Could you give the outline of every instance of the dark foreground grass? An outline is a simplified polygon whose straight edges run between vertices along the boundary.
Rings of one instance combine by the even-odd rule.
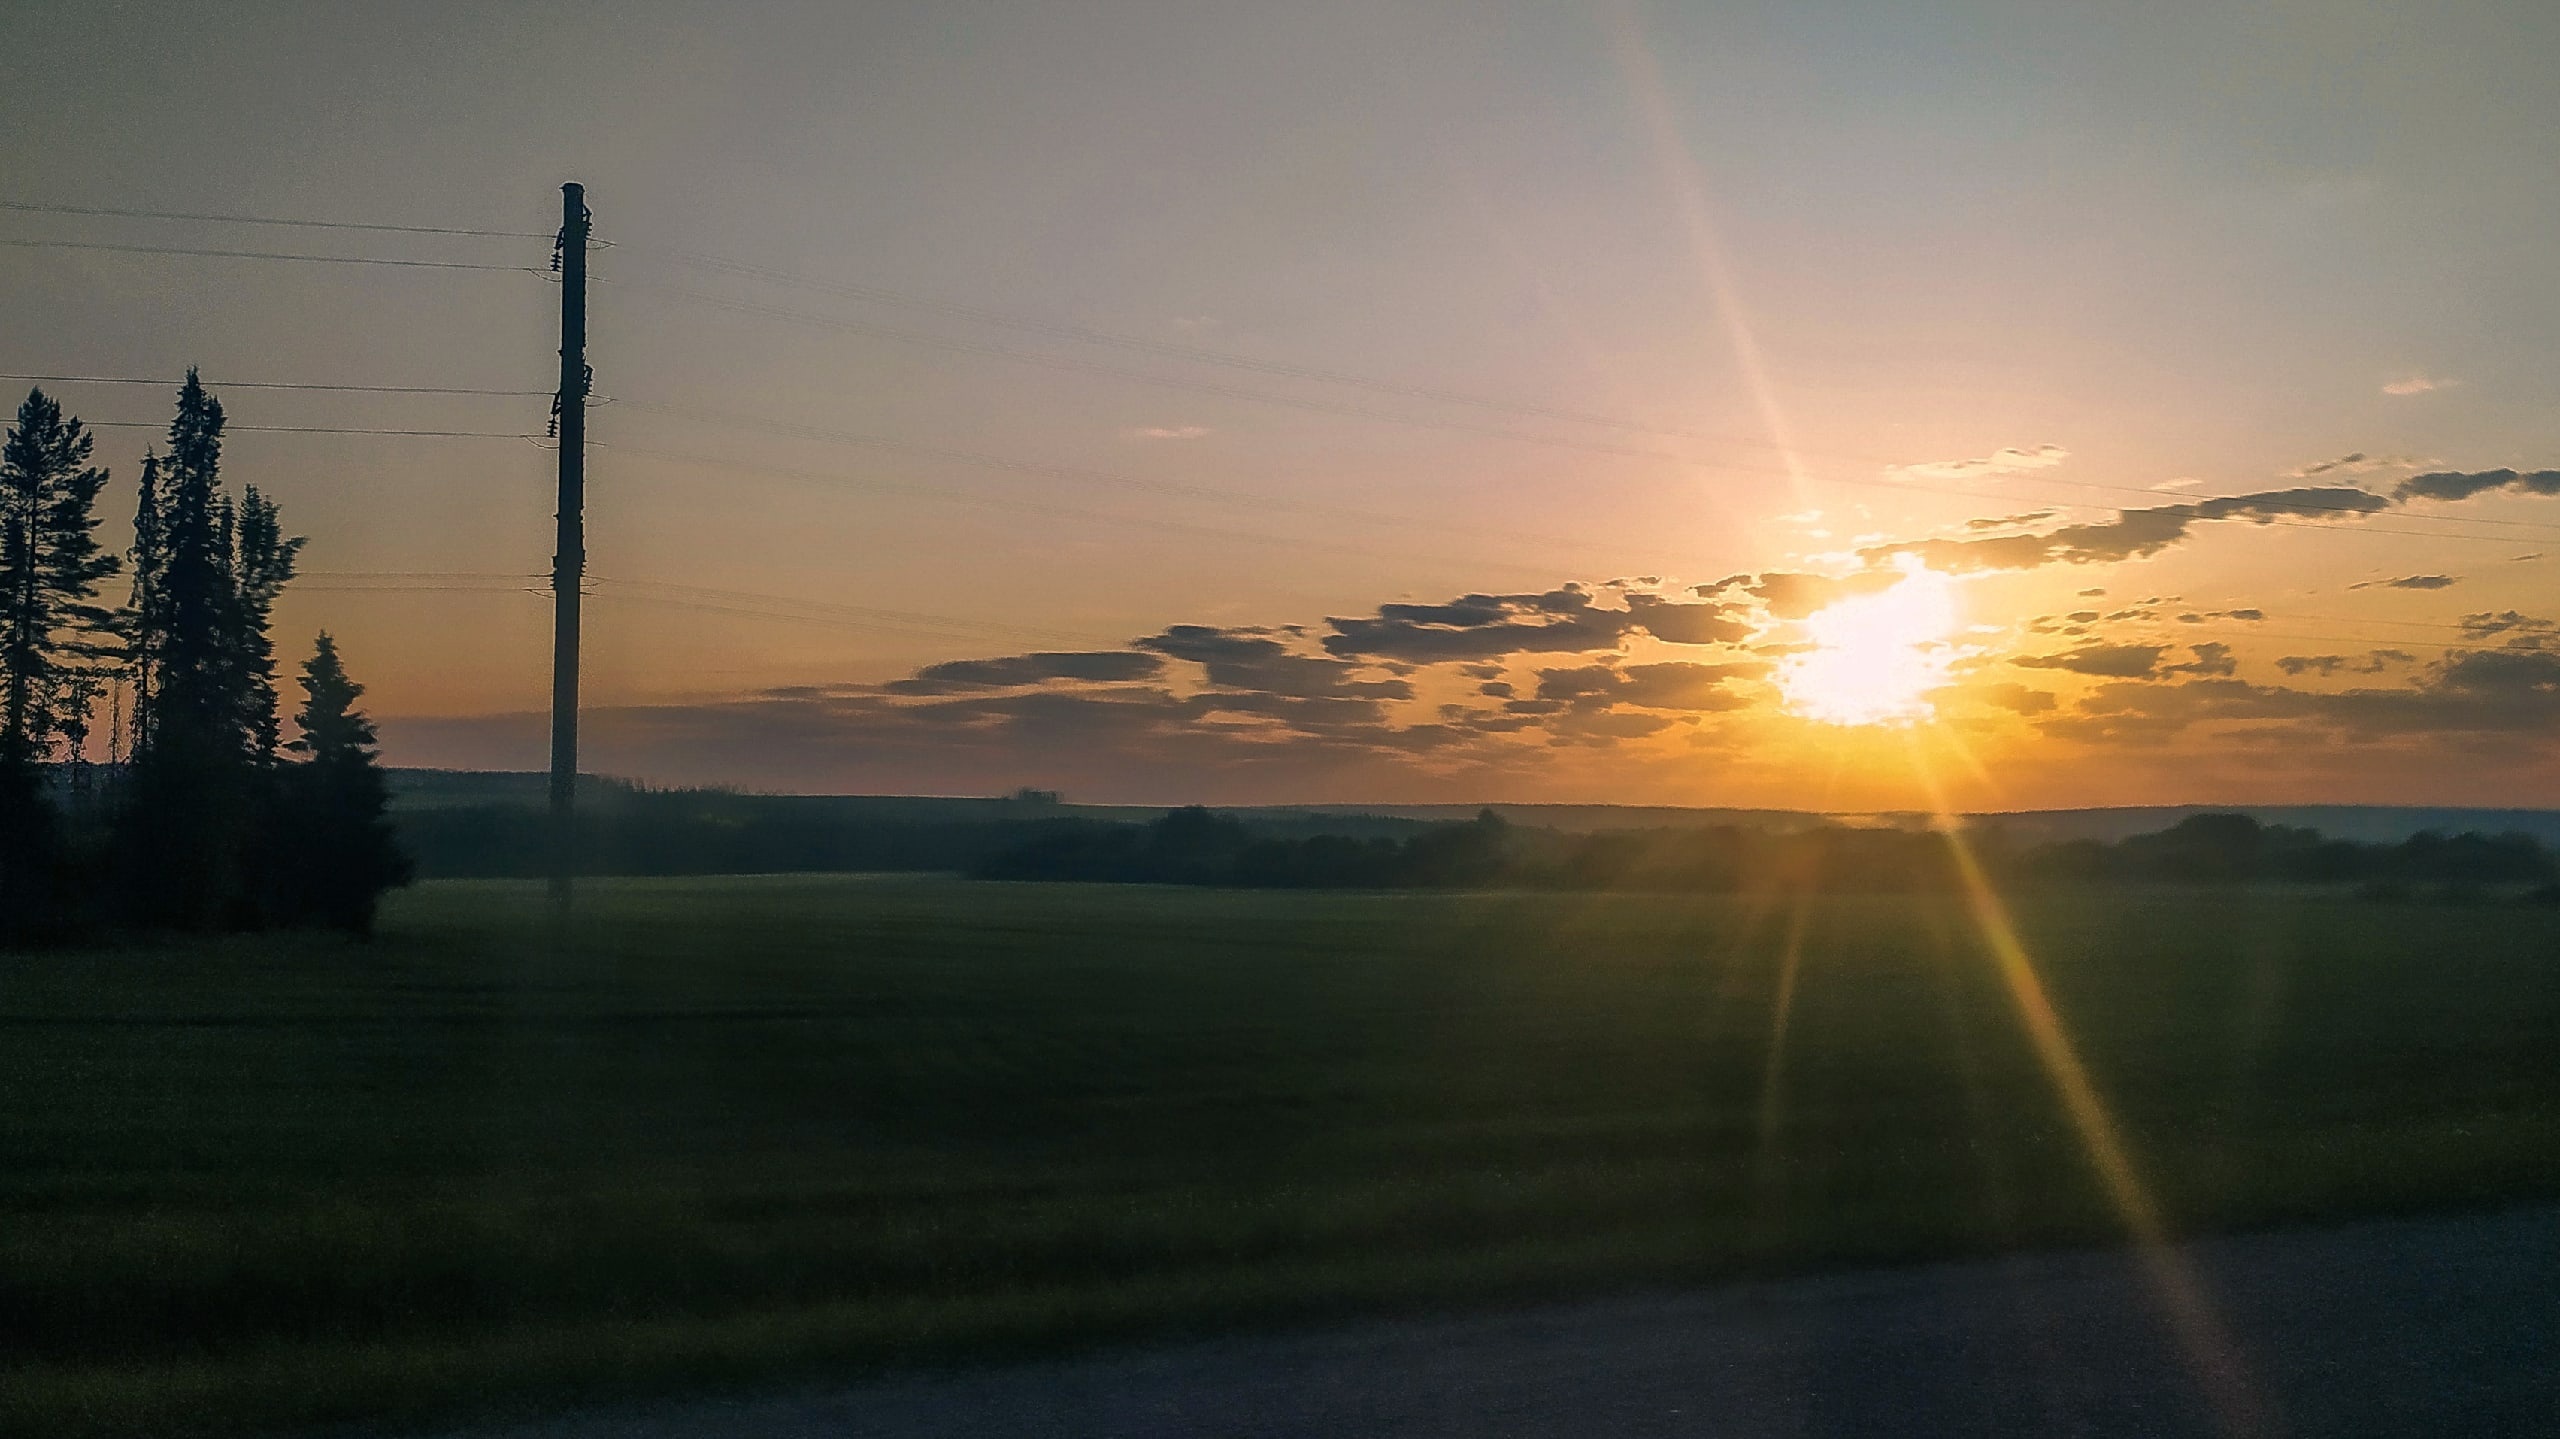
[[[596,883],[566,955],[549,946],[536,888],[444,883],[398,899],[375,946],[311,939],[14,959],[0,965],[0,1430],[49,1435],[258,1431],[354,1419],[407,1419],[1339,1315],[2108,1238],[2124,1231],[1961,908],[1936,899],[1822,898],[1810,910],[1783,1037],[1776,1033],[1788,914],[1729,898],[1289,894],[804,877]],[[2020,930],[2138,1165],[2174,1225],[2191,1229],[2560,1195],[2560,913],[2514,908],[2363,906],[2322,895],[2190,892],[2048,896],[2021,905]]]

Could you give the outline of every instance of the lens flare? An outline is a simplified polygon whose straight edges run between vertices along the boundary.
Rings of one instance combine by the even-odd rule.
[[[2206,1399],[2226,1434],[2248,1436],[2275,1433],[2274,1417],[2243,1360],[2237,1335],[2225,1324],[2199,1274],[2174,1245],[2162,1207],[2139,1174],[2121,1128],[2104,1100],[2046,991],[2036,965],[1916,744],[1911,749],[1913,772],[1928,794],[1953,860],[1962,900],[2007,991],[2022,1027],[2103,1190],[2126,1227],[2164,1313],[2188,1357]]]
[[[1784,659],[1775,678],[1789,712],[1825,723],[1845,725],[1909,724],[1932,717],[1930,695],[1947,684],[1954,654],[1949,642],[1960,624],[1950,578],[1922,567],[1914,567],[1887,590],[1840,600],[1803,622],[1814,647]]]

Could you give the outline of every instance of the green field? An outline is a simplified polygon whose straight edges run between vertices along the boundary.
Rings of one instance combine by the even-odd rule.
[[[1935,898],[1821,898],[1809,913],[1782,1049],[1772,1050],[1789,914],[1743,901],[1655,896],[1255,893],[864,877],[594,882],[567,952],[548,944],[538,888],[510,883],[437,883],[393,900],[378,944],[273,939],[0,961],[0,1431],[51,1434],[269,1429],[355,1417],[436,1416],[1269,1323],[2114,1237],[2123,1230],[1963,909]],[[2494,906],[2374,906],[2314,893],[2120,891],[2022,900],[2017,925],[2146,1183],[2181,1230],[2560,1194],[2560,911]]]

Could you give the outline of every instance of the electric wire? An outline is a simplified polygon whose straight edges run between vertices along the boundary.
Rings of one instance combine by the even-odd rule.
[[[745,314],[918,345],[1283,406],[1382,422],[1480,435],[1548,447],[1664,462],[1692,469],[1777,476],[1795,475],[1786,467],[1705,458],[1672,451],[1435,419],[1177,378],[1067,357],[1050,355],[703,294],[674,287],[616,281],[635,289]],[[1812,483],[1930,494],[1982,502],[2042,504],[2121,512],[2131,507],[2030,499],[2006,492],[1936,485],[1910,480],[1811,473],[1802,477]],[[2159,502],[2151,509],[2241,499],[2246,495],[2193,495],[2024,473],[2007,477],[2016,484],[2139,496]],[[2560,532],[2560,523],[2428,514],[2428,521]],[[2374,513],[2360,505],[2303,500],[2288,501],[2291,510],[2358,516]],[[2512,544],[2499,536],[2395,529],[2387,532],[2419,537],[2465,538]],[[2330,528],[2322,523],[2238,516],[2260,523]]]
[[[876,287],[815,280],[773,269],[691,252],[658,251],[674,261],[720,273],[875,303],[906,307],[1079,342],[1537,418],[1557,419],[1644,434],[1763,448],[1786,448],[1766,439],[1664,426],[1596,413],[1481,396],[1432,386],[1390,381],[1325,367],[1266,360],[1200,347],[1151,340],[954,302],[926,299]],[[912,343],[960,350],[1238,398],[1378,420],[1727,470],[1788,475],[1787,467],[1740,465],[1670,452],[1449,422],[1280,396],[943,337],[627,280],[625,285],[702,304]],[[2239,498],[2231,495],[2182,495],[2161,490],[2028,474],[2009,476],[2019,482],[2145,497],[2169,504]],[[1994,492],[1935,487],[1900,479],[1865,480],[1817,475],[1810,480],[1988,499]],[[2560,523],[2465,516],[2428,516],[2446,522],[2560,532]],[[1889,464],[1884,456],[1793,447],[1795,453]],[[2358,506],[2303,503],[2298,508],[2365,514]]]
[[[1008,471],[1040,474],[1078,482],[1172,493],[1213,502],[1400,523],[1427,524],[1437,531],[1522,540],[1525,536],[1457,525],[1446,525],[1204,487],[1144,479],[1111,472],[1017,460],[942,447],[913,444],[872,435],[626,398],[621,403],[631,410],[726,427],[951,460]],[[2501,536],[2403,528],[2394,524],[2347,526],[2328,521],[2240,514],[2219,518],[2199,517],[2196,523],[2245,523],[2317,530],[2326,533],[2359,533],[2458,540],[2513,545],[2518,541]],[[1997,498],[1978,491],[1906,485],[1898,482],[1808,475],[1817,482],[1924,491],[1979,500]],[[2380,512],[2358,507],[2306,505],[2311,509],[2369,521]],[[1539,535],[1534,544],[1592,550],[1604,548],[1595,542],[1562,540]],[[2120,514],[2126,512],[2113,506],[2091,506]]]
[[[302,425],[226,424],[223,433],[315,434],[384,437],[538,440],[544,437],[526,432],[479,430],[379,428]],[[168,424],[164,421],[114,420],[82,420],[86,428],[163,429]]]
[[[1101,486],[1182,497],[1217,504],[1412,529],[1593,553],[1622,551],[1624,547],[1543,534],[1501,530],[1389,513],[1161,480],[1096,469],[1015,459],[948,447],[899,441],[880,436],[641,400],[622,401],[633,411],[722,427],[955,462],[1011,473],[1030,474]]]
[[[708,611],[865,628],[928,632],[950,637],[980,639],[1026,639],[1047,643],[1125,645],[1126,637],[1108,637],[1091,633],[865,606],[748,591],[590,574],[587,579],[603,587],[602,597],[631,599]]]
[[[206,383],[208,389],[239,389],[271,391],[526,398],[548,397],[555,392],[549,389],[506,389],[470,387],[379,385],[222,379]],[[154,377],[49,374],[0,372],[0,380],[46,383],[144,386],[174,388],[181,382]]]
[[[547,275],[547,271],[531,265],[508,265],[455,261],[371,256],[345,256],[200,247],[138,245],[107,242],[0,238],[0,246],[25,249],[47,249],[171,256],[192,256],[327,264]]]
[[[958,492],[935,486],[842,473],[757,464],[724,457],[687,453],[616,441],[590,441],[590,446],[724,472],[909,495],[940,502],[1013,514],[1037,514],[1059,519],[1144,529],[1171,535],[1325,551],[1388,561],[1424,561],[1453,567],[1552,577],[1554,566],[1409,551],[1390,552],[1359,545],[1316,538],[1204,526],[1175,521]]]
[[[0,200],[0,210],[69,216],[203,222],[348,231],[522,239],[551,239],[551,233],[454,227],[428,226],[130,208],[60,205]]]

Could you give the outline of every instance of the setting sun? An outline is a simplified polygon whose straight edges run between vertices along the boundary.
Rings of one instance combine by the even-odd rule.
[[[1890,589],[1840,600],[1803,621],[1814,648],[1786,658],[1776,677],[1789,712],[1837,725],[1911,723],[1933,714],[1927,695],[1946,684],[1952,653],[1948,643],[1958,624],[1952,585],[1946,576],[1917,566]]]

